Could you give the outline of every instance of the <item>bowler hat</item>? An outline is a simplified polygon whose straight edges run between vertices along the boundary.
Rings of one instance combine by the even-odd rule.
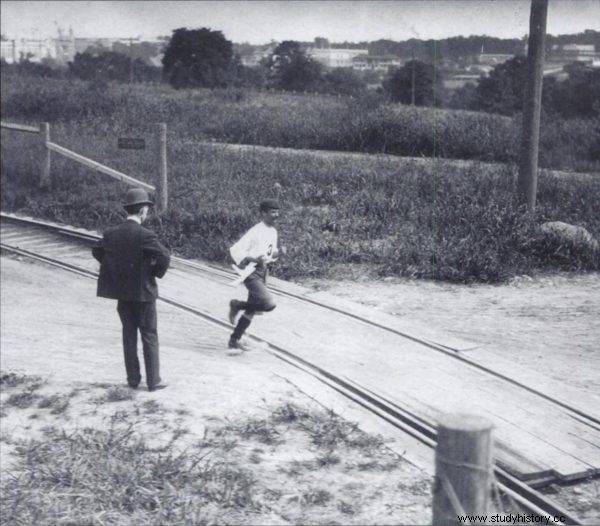
[[[276,199],[265,199],[261,201],[260,206],[260,211],[266,211],[274,209],[278,210],[281,207]]]
[[[133,188],[129,190],[128,189],[125,199],[124,207],[127,207],[140,204],[147,205],[154,205],[148,194],[144,189],[140,188]]]

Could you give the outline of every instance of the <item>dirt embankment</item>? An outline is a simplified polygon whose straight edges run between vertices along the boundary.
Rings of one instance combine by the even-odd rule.
[[[114,302],[95,298],[95,281],[25,261],[2,257],[1,335],[2,357],[0,438],[2,450],[2,514],[7,523],[55,524],[62,521],[80,525],[100,516],[114,524],[181,524],[185,522],[233,524],[420,524],[430,522],[430,477],[389,448],[390,444],[380,436],[365,431],[329,411],[296,387],[296,373],[267,353],[256,350],[228,357],[226,332],[159,302],[162,377],[170,384],[167,389],[153,393],[126,389],[118,319]],[[21,476],[9,485],[8,477]]]

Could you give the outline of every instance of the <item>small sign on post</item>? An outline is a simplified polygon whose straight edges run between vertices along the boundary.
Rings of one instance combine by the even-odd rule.
[[[120,137],[118,139],[118,149],[128,149],[141,150],[145,149],[145,140],[142,138]]]

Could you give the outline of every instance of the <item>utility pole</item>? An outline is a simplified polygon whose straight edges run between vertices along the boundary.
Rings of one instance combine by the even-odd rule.
[[[411,50],[412,52],[412,63],[411,84],[411,105],[414,106],[415,104],[415,60],[414,47],[414,43],[413,46]]]
[[[130,57],[129,64],[129,84],[132,84],[133,82],[133,38],[129,38],[129,59]]]
[[[522,203],[526,203],[529,210],[534,210],[536,203],[540,126],[541,103],[543,76],[543,67],[545,51],[545,41],[548,0],[531,0],[530,27],[528,42],[527,73],[524,94],[523,116],[518,181],[518,198]]]

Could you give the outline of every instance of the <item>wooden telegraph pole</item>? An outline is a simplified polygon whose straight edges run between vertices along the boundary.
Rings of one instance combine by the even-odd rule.
[[[531,0],[530,29],[528,41],[527,76],[524,97],[522,130],[518,180],[518,197],[521,203],[525,203],[531,211],[535,208],[536,201],[541,104],[546,26],[548,0]]]
[[[415,106],[415,63],[414,44],[412,50],[412,61],[411,82],[411,106]]]
[[[161,214],[167,211],[168,207],[168,192],[167,159],[167,127],[166,123],[158,123],[156,126],[156,133],[158,141],[157,156],[158,165],[156,187],[157,190],[156,194],[157,200],[156,205],[158,214]]]

